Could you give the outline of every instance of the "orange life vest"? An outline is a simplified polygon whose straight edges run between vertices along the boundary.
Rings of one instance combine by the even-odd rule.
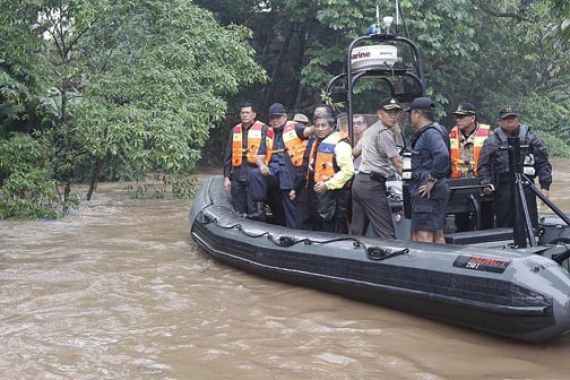
[[[318,144],[315,156],[315,151],[316,141],[313,145],[310,157],[314,164],[311,162],[314,172],[314,179],[315,183],[323,182],[333,177],[338,170],[335,164],[335,146],[341,141],[347,141],[342,132],[333,132]]]
[[[264,124],[256,120],[247,131],[247,142],[248,146],[245,150],[243,147],[243,135],[241,122],[235,126],[232,131],[233,135],[232,148],[232,167],[240,167],[242,164],[242,157],[246,155],[248,164],[255,165],[257,154],[259,150]],[[266,164],[268,161],[267,157],[270,157],[272,149],[273,137],[272,130],[269,134],[270,129],[269,128],[266,139],[267,145]]]
[[[289,156],[292,164],[295,167],[301,167],[303,162],[303,157],[307,144],[307,140],[304,140],[298,137],[295,130],[296,123],[291,121],[287,121],[284,127],[283,134],[283,138],[285,149]]]
[[[463,173],[461,169],[464,164],[465,166],[465,160],[461,157],[460,132],[459,128],[456,125],[451,131],[449,135],[450,141],[451,171],[451,176],[454,180],[462,177]],[[490,136],[491,131],[489,125],[482,124],[478,124],[477,128],[474,133],[473,164],[473,170],[475,175],[477,175],[478,163],[482,147],[486,138]]]

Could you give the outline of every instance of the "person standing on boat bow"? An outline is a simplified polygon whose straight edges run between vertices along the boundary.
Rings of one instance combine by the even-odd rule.
[[[250,179],[252,198],[258,205],[268,202],[275,218],[275,223],[290,228],[295,228],[295,202],[291,192],[293,190],[296,176],[302,169],[303,155],[306,148],[306,141],[313,133],[314,129],[292,121],[287,121],[287,113],[284,106],[279,103],[275,103],[269,107],[269,119],[270,129],[274,134],[273,140],[268,144],[262,140],[257,158],[257,168],[250,171]],[[270,157],[267,163],[266,157]]]
[[[409,183],[412,200],[412,237],[414,241],[426,242],[445,243],[443,232],[446,222],[446,211],[449,199],[448,177],[450,172],[450,159],[448,147],[446,143],[447,134],[443,135],[441,127],[435,121],[435,105],[429,97],[420,97],[413,100],[405,111],[410,113],[410,120],[415,133],[411,141],[412,157],[412,177]]]
[[[374,236],[383,239],[395,239],[396,237],[387,195],[386,181],[395,171],[401,176],[403,166],[395,140],[394,134],[402,108],[396,99],[388,97],[380,101],[378,107],[378,116],[379,120],[366,130],[363,135],[361,153],[362,161],[352,187],[352,216],[351,235],[365,235],[369,225],[371,225]]]
[[[456,111],[453,113],[456,119],[456,124],[450,132],[451,178],[454,179],[469,179],[476,178],[478,173],[478,166],[480,154],[484,141],[491,135],[491,129],[489,125],[479,123],[477,119],[476,108],[472,103],[465,102],[459,104]],[[475,224],[472,217],[467,213],[455,213],[455,223],[457,228],[457,232],[472,230]],[[481,202],[482,214],[482,228],[492,228],[492,213],[490,210],[490,202]],[[479,194],[475,194],[476,198],[480,200]]]
[[[241,122],[232,128],[226,148],[224,159],[224,188],[225,192],[231,194],[232,203],[236,211],[242,214],[250,214],[255,212],[255,205],[251,197],[249,186],[249,176],[250,170],[256,167],[258,151],[262,140],[267,136],[268,130],[267,126],[261,122],[255,120],[257,115],[254,106],[250,103],[245,103],[241,106],[240,113],[240,118]]]
[[[346,233],[348,225],[349,191],[348,185],[354,174],[354,166],[351,146],[348,142],[346,134],[339,131],[334,131],[335,119],[331,113],[319,113],[314,116],[313,123],[316,137],[312,145],[308,165],[308,187],[314,192],[315,206],[313,218],[313,230],[335,233]]]
[[[552,167],[549,161],[549,154],[547,149],[537,136],[531,132],[529,127],[520,123],[518,113],[514,107],[506,106],[500,109],[498,121],[499,126],[485,142],[483,146],[479,162],[479,177],[485,193],[495,195],[494,205],[497,227],[513,227],[513,214],[511,208],[511,195],[509,177],[508,138],[513,137],[519,137],[521,146],[528,146],[528,151],[524,160],[525,171],[529,179],[534,182],[535,177],[538,177],[541,191],[548,198],[550,186],[552,182]],[[538,213],[535,195],[529,187],[525,186],[525,196],[533,227],[538,228]]]

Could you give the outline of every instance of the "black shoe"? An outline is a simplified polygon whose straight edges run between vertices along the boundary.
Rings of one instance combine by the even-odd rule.
[[[248,214],[247,218],[253,220],[265,222],[266,220],[265,207],[265,203],[263,202],[256,202],[255,205],[255,209],[254,213]]]

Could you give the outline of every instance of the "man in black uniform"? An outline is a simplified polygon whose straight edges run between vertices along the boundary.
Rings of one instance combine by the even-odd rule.
[[[274,223],[292,228],[296,227],[294,197],[292,193],[298,173],[302,171],[303,156],[306,149],[306,141],[313,133],[314,129],[292,121],[287,121],[287,113],[284,106],[279,103],[275,103],[269,107],[269,116],[270,132],[275,135],[269,139],[262,139],[258,153],[257,164],[258,168],[251,170],[249,178],[252,198],[257,202],[268,202],[275,217]]]
[[[498,123],[500,127],[494,131],[490,137],[485,140],[480,156],[479,167],[479,177],[484,188],[485,194],[495,194],[494,211],[496,217],[497,227],[509,227],[513,226],[511,203],[508,150],[506,149],[509,137],[519,137],[521,146],[528,145],[528,151],[525,159],[526,165],[531,171],[528,176],[534,183],[534,177],[538,177],[541,190],[545,196],[549,197],[549,191],[552,180],[552,167],[549,161],[547,149],[534,133],[530,132],[529,127],[520,123],[517,112],[513,106],[507,106],[500,109]],[[538,228],[538,215],[535,195],[530,188],[525,187],[525,196],[532,222],[534,227]]]
[[[255,210],[255,205],[250,195],[249,186],[249,173],[251,169],[256,168],[256,161],[262,133],[267,131],[267,127],[262,123],[255,120],[257,115],[254,106],[250,103],[245,103],[241,106],[240,115],[241,123],[236,124],[232,129],[225,151],[224,162],[224,190],[231,195],[233,207],[241,214],[252,214]]]

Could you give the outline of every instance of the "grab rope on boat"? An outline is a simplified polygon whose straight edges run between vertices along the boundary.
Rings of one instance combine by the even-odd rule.
[[[205,219],[199,221],[204,224],[214,223],[217,227],[228,230],[235,229],[241,232],[248,237],[257,238],[266,236],[271,242],[280,247],[290,247],[302,243],[307,245],[314,244],[326,244],[343,241],[352,241],[355,248],[360,248],[367,249],[366,245],[353,237],[346,237],[323,240],[313,240],[309,238],[297,239],[293,237],[284,235],[276,236],[268,232],[259,233],[259,234],[250,233],[244,229],[241,223],[237,223],[226,225],[221,224],[216,217],[202,212],[200,215]]]
[[[410,249],[406,248],[395,251],[380,247],[373,246],[369,247],[356,238],[352,237],[344,237],[325,240],[313,240],[309,238],[297,239],[293,237],[285,235],[276,236],[268,232],[256,233],[258,234],[247,232],[241,223],[236,223],[225,225],[221,224],[215,216],[204,213],[200,213],[204,220],[198,220],[204,224],[214,223],[219,228],[227,230],[234,229],[239,231],[248,237],[259,238],[266,236],[271,242],[280,247],[290,247],[302,243],[307,245],[314,244],[328,244],[336,242],[348,241],[352,241],[355,248],[361,248],[365,250],[369,259],[379,261],[402,255],[408,254]]]

